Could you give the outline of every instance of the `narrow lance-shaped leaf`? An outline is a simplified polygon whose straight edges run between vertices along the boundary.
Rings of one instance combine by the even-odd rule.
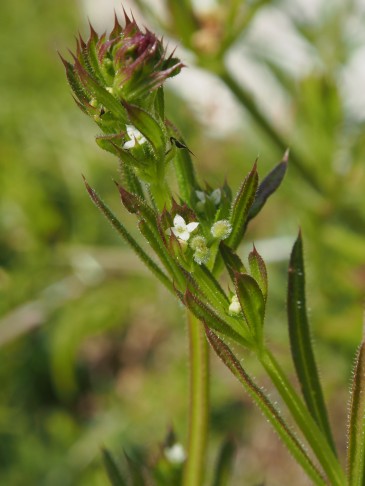
[[[363,486],[365,483],[365,338],[364,338],[358,351],[353,378],[349,416],[348,435],[347,466],[348,484],[351,486]]]
[[[143,475],[143,471],[145,468],[143,465],[133,460],[125,453],[128,468],[132,486],[146,486],[146,482]]]
[[[116,464],[114,459],[110,453],[107,449],[102,449],[103,459],[104,464],[107,474],[112,486],[128,486],[126,479],[122,475],[119,468]]]
[[[170,292],[174,293],[172,282],[168,278],[150,257],[145,252],[136,241],[128,232],[124,226],[116,217],[104,202],[100,198],[98,195],[89,185],[84,178],[85,185],[90,196],[95,205],[96,205],[119,234],[128,244],[152,273],[159,279]]]
[[[258,284],[254,278],[247,274],[242,274],[236,273],[234,282],[236,291],[242,310],[244,316],[251,333],[255,338],[256,343],[260,346],[263,341],[263,327],[265,312],[265,300],[261,290]]]
[[[146,239],[151,246],[151,247],[159,258],[161,262],[172,278],[181,284],[181,276],[179,271],[174,262],[170,256],[162,242],[156,235],[156,233],[152,232],[148,224],[144,220],[140,220],[138,224],[140,230],[142,234]]]
[[[250,268],[251,276],[255,279],[259,286],[261,290],[264,297],[265,303],[267,299],[268,285],[268,280],[266,266],[264,261],[257,251],[254,245],[253,249],[250,253],[248,259]]]
[[[263,391],[256,384],[243,368],[236,357],[225,343],[206,326],[205,327],[206,335],[211,345],[216,353],[223,362],[244,387],[246,391],[276,431],[281,439],[293,456],[312,480],[315,485],[323,485],[327,484],[321,473],[310,459],[302,445],[288,426],[274,405]]]
[[[244,181],[233,203],[231,212],[230,221],[232,228],[232,232],[226,243],[231,249],[236,249],[241,241],[244,235],[247,223],[248,214],[254,200],[258,184],[257,165],[255,161],[253,168]]]
[[[213,486],[229,486],[231,483],[231,477],[233,465],[234,456],[236,451],[236,447],[234,441],[230,438],[223,443],[220,451],[217,462],[213,482]]]
[[[129,192],[126,189],[116,182],[115,183],[117,187],[123,204],[126,209],[132,214],[137,214],[148,222],[149,225],[154,228],[157,228],[157,214],[153,208],[143,199],[137,195]]]
[[[275,166],[273,170],[263,179],[258,188],[255,199],[249,211],[248,216],[248,221],[254,218],[261,210],[265,204],[268,198],[277,190],[285,176],[288,164],[289,151],[287,150],[285,153],[281,162]]]
[[[199,186],[198,185],[191,156],[188,150],[184,149],[175,150],[174,165],[175,172],[181,198],[186,202],[190,202],[192,191]],[[167,124],[169,131],[169,135],[177,138],[184,143],[177,129],[173,125],[172,123],[167,120]]]
[[[290,341],[292,357],[305,401],[312,416],[325,435],[330,446],[335,452],[335,448],[330,428],[324,399],[314,355],[309,324],[306,309],[304,264],[303,257],[303,249],[301,233],[300,232],[291,252],[289,267],[288,280],[287,309]]]
[[[226,323],[211,309],[188,290],[185,293],[184,302],[186,306],[195,316],[199,320],[217,332],[229,338],[246,347],[251,348],[251,344],[249,340],[249,336],[245,334],[244,330],[239,333]]]
[[[145,196],[142,185],[140,181],[136,175],[134,169],[130,165],[126,164],[121,160],[120,163],[120,170],[124,184],[125,184],[129,191],[138,196],[143,200],[145,200]]]

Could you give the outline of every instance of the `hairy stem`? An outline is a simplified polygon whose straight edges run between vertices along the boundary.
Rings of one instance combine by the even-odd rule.
[[[197,320],[189,311],[187,314],[190,345],[190,406],[188,451],[188,455],[184,471],[183,486],[201,486],[203,482],[205,467],[209,411],[209,350],[203,327],[198,319]]]
[[[305,406],[303,402],[287,378],[285,374],[273,356],[268,350],[264,350],[259,357],[262,364],[285,403],[289,410],[293,418],[307,440],[329,480],[332,486],[344,486],[346,482],[344,474],[339,462],[330,445]]]

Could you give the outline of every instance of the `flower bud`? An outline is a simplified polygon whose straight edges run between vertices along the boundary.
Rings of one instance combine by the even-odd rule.
[[[194,254],[193,255],[194,261],[200,265],[205,264],[209,261],[210,257],[210,251],[208,247],[207,248],[206,239],[202,236],[196,236],[194,237],[193,237],[190,243],[190,247],[194,250]]]
[[[241,312],[241,306],[238,298],[236,294],[234,294],[231,299],[231,302],[228,309],[228,313],[233,316],[236,316],[240,314]]]
[[[232,226],[229,222],[228,220],[220,220],[213,224],[213,225],[211,229],[211,234],[212,234],[214,238],[221,240],[228,238],[232,231]]]
[[[122,27],[116,17],[114,28],[108,37],[104,34],[99,36],[91,26],[90,37],[86,43],[81,36],[77,42],[77,46],[73,64],[62,59],[65,66],[68,79],[80,107],[86,112],[96,114],[95,99],[98,103],[98,109],[113,111],[111,108],[113,104],[111,97],[119,101],[119,106],[121,108],[120,102],[134,104],[150,109],[155,99],[154,91],[162,85],[166,79],[179,73],[184,64],[178,59],[171,56],[166,57],[166,51],[160,39],[147,29],[142,32],[133,18],[132,22],[125,13],[125,28]],[[118,111],[116,103],[114,112]]]

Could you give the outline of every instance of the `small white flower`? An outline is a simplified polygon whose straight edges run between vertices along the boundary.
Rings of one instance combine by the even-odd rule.
[[[174,225],[174,226],[170,228],[170,229],[175,236],[180,239],[184,241],[188,241],[190,237],[190,234],[198,227],[199,223],[197,222],[193,222],[186,224],[185,221],[182,216],[178,215],[176,215],[173,221]]]
[[[169,447],[165,447],[164,452],[165,456],[170,463],[175,464],[179,464],[183,463],[186,459],[186,454],[184,449],[182,445],[178,443],[177,443]]]
[[[234,294],[231,299],[231,302],[229,306],[228,313],[231,315],[237,315],[241,313],[241,306],[238,298],[236,294]]]
[[[231,234],[232,230],[232,226],[228,220],[220,220],[213,224],[211,228],[211,233],[215,239],[216,238],[222,240],[226,239]]]
[[[136,145],[136,141],[139,145],[141,145],[147,141],[145,137],[141,134],[141,132],[132,125],[126,125],[127,134],[130,139],[130,140],[124,143],[123,148],[123,149],[128,150],[132,148]]]

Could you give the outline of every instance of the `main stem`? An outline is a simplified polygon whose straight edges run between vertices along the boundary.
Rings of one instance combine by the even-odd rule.
[[[202,486],[204,477],[206,452],[209,411],[209,350],[203,327],[200,322],[188,311],[187,313],[188,323],[190,354],[190,407],[188,449],[188,455],[184,471],[183,486]]]

